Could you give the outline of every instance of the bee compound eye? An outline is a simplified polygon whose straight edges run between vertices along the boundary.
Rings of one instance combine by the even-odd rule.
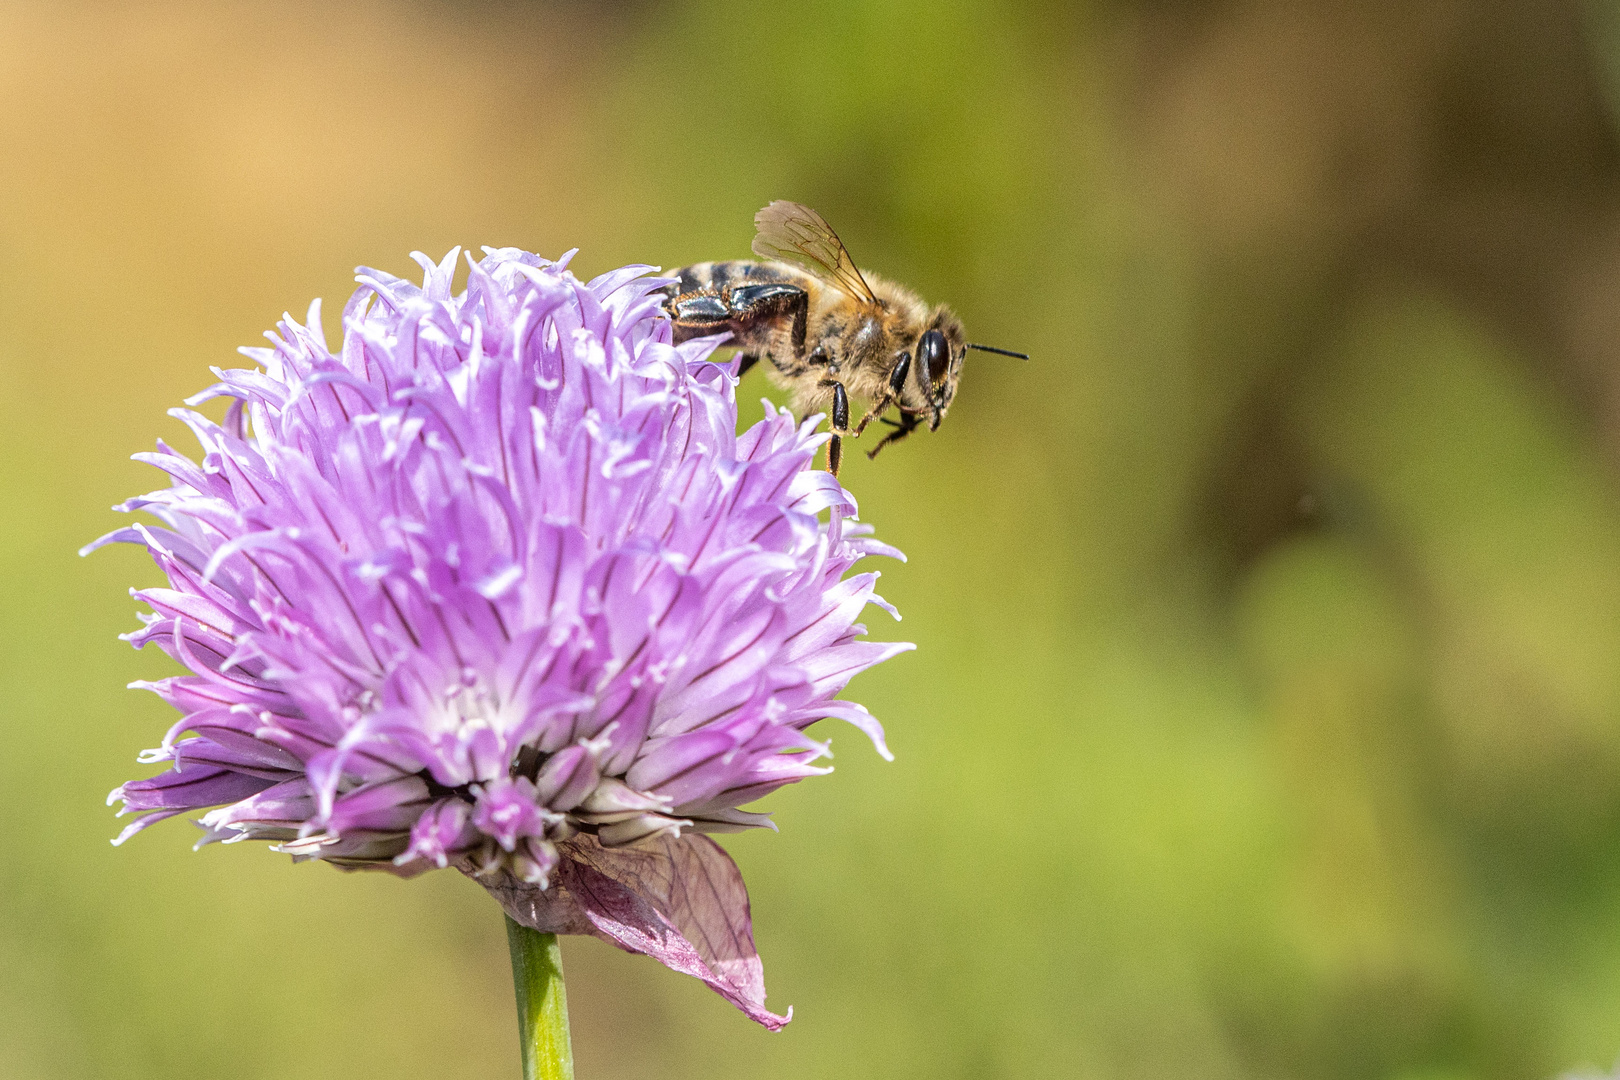
[[[918,357],[921,367],[920,373],[927,382],[937,385],[945,379],[949,366],[949,351],[943,334],[937,330],[929,330],[922,337],[918,346]]]

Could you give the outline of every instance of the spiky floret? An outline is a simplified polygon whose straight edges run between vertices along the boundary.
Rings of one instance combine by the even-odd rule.
[[[266,348],[244,350],[258,369],[215,370],[219,382],[174,412],[202,444],[201,463],[164,446],[138,457],[169,473],[172,485],[119,507],[156,518],[102,538],[146,546],[170,585],[134,593],[151,608],[132,644],[156,643],[188,673],[146,684],[184,714],[145,760],[171,768],[112,792],[136,818],[115,843],[169,816],[202,809],[203,842],[266,839],[297,858],[404,874],[453,865],[483,881],[513,916],[540,930],[592,933],[699,977],[770,1028],[785,1021],[767,1011],[742,880],[727,855],[701,834],[770,825],[765,815],[740,809],[780,786],[823,772],[827,748],[805,730],[828,716],[854,722],[887,757],[878,723],[860,705],[834,699],[853,675],[910,646],[864,642],[857,616],[874,596],[875,572],[844,576],[866,554],[897,554],[853,523],[854,499],[810,461],[825,436],[775,409],[738,437],[731,371],[707,360],[715,340],[672,345],[647,266],[628,266],[583,284],[558,263],[513,249],[487,249],[460,293],[451,292],[458,251],[437,265],[422,255],[423,286],[366,268],[343,314],[341,350],[329,352],[316,302],[303,325],[286,316]],[[221,396],[230,401],[220,424],[193,410]]]

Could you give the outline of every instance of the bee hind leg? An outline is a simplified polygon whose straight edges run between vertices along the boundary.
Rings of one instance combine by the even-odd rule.
[[[761,283],[730,288],[727,296],[740,337],[747,331],[768,326],[780,328],[785,324],[793,357],[797,360],[805,355],[808,311],[808,294],[801,288],[783,283]]]
[[[739,376],[764,356],[769,354],[778,367],[782,366],[774,352],[785,330],[795,365],[802,363],[806,341],[808,294],[796,286],[779,283],[762,283],[727,289],[698,288],[684,293],[672,293],[673,286],[665,286],[663,307],[672,324],[672,341],[677,344],[698,337],[730,332],[733,344],[743,350]]]
[[[666,299],[664,303],[665,310],[673,325],[673,339],[676,344],[698,337],[722,333],[732,329],[733,314],[727,299],[711,291],[695,291]]]

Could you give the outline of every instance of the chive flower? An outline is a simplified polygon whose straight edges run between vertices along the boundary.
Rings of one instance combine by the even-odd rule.
[[[342,347],[329,351],[317,300],[302,325],[286,315],[266,348],[242,350],[258,367],[215,371],[218,382],[173,412],[201,443],[201,462],[163,445],[136,457],[168,473],[169,486],[119,506],[155,518],[101,538],[145,546],[169,584],[132,593],[151,609],[127,641],[165,651],[186,673],[136,685],[156,692],[183,715],[142,759],[166,770],[119,786],[108,800],[137,815],[114,844],[167,817],[200,811],[201,844],[263,839],[294,858],[406,876],[452,866],[482,883],[516,922],[543,933],[588,933],[697,977],[770,1030],[789,1019],[767,1011],[745,887],[735,864],[706,834],[772,826],[766,814],[742,808],[781,786],[823,773],[829,748],[806,731],[824,717],[852,722],[888,757],[880,724],[860,705],[835,698],[855,674],[911,646],[865,642],[858,616],[876,597],[874,572],[845,576],[867,554],[900,555],[854,523],[855,500],[811,459],[827,436],[766,403],[764,419],[736,436],[735,369],[708,359],[719,338],[673,344],[650,267],[628,266],[583,283],[557,263],[514,249],[485,249],[461,293],[451,292],[459,248],[438,264],[419,254],[423,286],[363,267],[342,319]],[[228,399],[219,423],[193,409],[212,398]]]

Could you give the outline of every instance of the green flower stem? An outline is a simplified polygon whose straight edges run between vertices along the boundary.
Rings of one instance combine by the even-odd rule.
[[[538,932],[521,925],[508,916],[506,921],[518,1010],[524,1080],[573,1080],[574,1072],[560,949],[556,935]]]

